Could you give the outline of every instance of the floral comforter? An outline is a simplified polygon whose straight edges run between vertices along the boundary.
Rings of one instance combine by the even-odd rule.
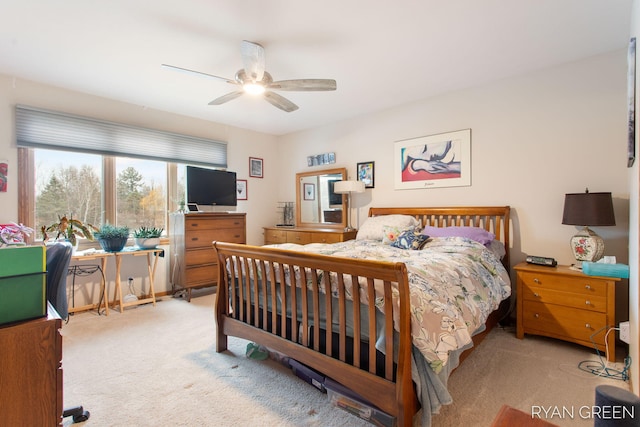
[[[481,244],[469,239],[457,237],[432,238],[422,250],[408,250],[395,248],[377,241],[365,240],[354,240],[333,244],[311,244],[307,245],[287,244],[271,245],[284,249],[295,250],[349,258],[381,260],[406,263],[408,272],[411,307],[411,326],[413,343],[437,374],[447,362],[450,351],[460,349],[471,344],[473,333],[483,326],[489,314],[497,308],[500,302],[510,296],[511,290],[509,275],[496,255]]]

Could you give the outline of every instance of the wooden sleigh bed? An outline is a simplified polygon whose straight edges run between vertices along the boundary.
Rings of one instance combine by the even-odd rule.
[[[355,392],[384,412],[397,418],[397,426],[412,426],[414,416],[423,404],[414,382],[416,365],[412,331],[412,310],[410,295],[410,278],[406,263],[330,256],[308,251],[214,242],[219,268],[218,296],[216,300],[217,352],[226,351],[228,335],[253,341],[281,353],[320,372]],[[411,208],[370,208],[369,217],[407,215],[417,219],[421,227],[428,226],[441,228],[455,226],[477,227],[493,233],[496,240],[504,244],[501,262],[509,274],[509,206],[493,207]],[[474,331],[472,348],[457,353],[461,361],[508,311],[509,303],[507,297],[486,320],[485,327]]]

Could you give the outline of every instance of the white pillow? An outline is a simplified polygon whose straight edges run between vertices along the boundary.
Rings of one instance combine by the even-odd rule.
[[[356,236],[356,240],[375,240],[382,241],[384,237],[384,227],[388,227],[407,228],[419,226],[419,222],[414,216],[394,214],[392,215],[385,215],[370,217],[367,218],[358,231]]]

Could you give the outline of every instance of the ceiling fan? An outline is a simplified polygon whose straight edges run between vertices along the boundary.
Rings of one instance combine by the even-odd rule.
[[[291,112],[297,110],[298,106],[286,98],[272,91],[329,91],[336,90],[336,81],[332,79],[301,79],[274,81],[272,77],[265,69],[265,59],[264,48],[260,44],[244,40],[241,44],[241,52],[244,68],[236,72],[234,79],[230,79],[167,64],[161,64],[166,68],[221,80],[239,87],[238,89],[217,98],[210,102],[209,105],[219,105],[232,100],[246,93],[257,95],[262,94],[267,101],[276,107],[286,112]]]

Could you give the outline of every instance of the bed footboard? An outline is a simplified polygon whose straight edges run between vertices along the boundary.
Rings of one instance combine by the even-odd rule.
[[[411,425],[413,416],[419,408],[411,376],[411,349],[409,289],[406,266],[402,263],[397,263],[341,258],[270,248],[219,242],[214,242],[219,268],[219,280],[216,303],[217,340],[216,347],[217,353],[227,349],[227,335],[251,340],[292,357],[348,387],[384,411],[398,418],[398,425]],[[382,322],[384,337],[398,337],[380,340],[380,326],[377,322]],[[331,323],[323,319],[334,319]]]

